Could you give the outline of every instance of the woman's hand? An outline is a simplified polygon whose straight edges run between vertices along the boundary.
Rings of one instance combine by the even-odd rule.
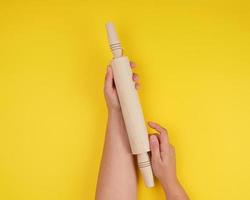
[[[168,200],[188,200],[188,197],[178,180],[177,178],[176,171],[175,150],[173,146],[169,142],[168,134],[166,129],[162,127],[158,124],[153,122],[148,122],[149,126],[158,132],[158,134],[152,134],[150,137],[151,159],[153,171],[154,174],[158,179],[162,185],[165,192]]]
[[[109,112],[114,110],[116,111],[120,111],[120,105],[118,97],[117,92],[114,81],[114,78],[112,70],[111,65],[108,65],[107,68],[106,77],[105,75],[104,93],[106,102],[108,109]],[[135,88],[138,89],[139,87],[139,76],[135,73],[133,73],[132,78],[135,83]],[[131,62],[130,63],[131,68],[133,68],[136,66],[135,63]]]
[[[165,185],[170,182],[173,183],[177,181],[176,172],[175,151],[174,147],[169,142],[168,136],[167,134],[167,130],[156,123],[152,122],[148,122],[149,126],[158,132],[160,134],[152,134],[150,137],[150,143],[152,158],[152,165],[154,173],[154,175],[158,178],[161,183]]]

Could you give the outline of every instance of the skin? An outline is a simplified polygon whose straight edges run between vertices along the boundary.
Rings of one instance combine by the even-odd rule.
[[[133,157],[131,152],[127,135],[124,123],[116,90],[114,84],[113,76],[111,67],[108,65],[106,76],[105,78],[104,91],[105,98],[108,110],[108,120],[102,159],[100,166],[99,175],[97,183],[96,196],[96,200],[137,200],[137,182],[136,171]],[[133,74],[133,79],[135,82],[135,87],[138,87],[138,78],[136,74]],[[135,67],[133,63],[131,63],[131,67]]]
[[[154,134],[150,136],[150,140],[151,158],[152,166],[154,175],[157,177],[161,184],[165,192],[166,198],[169,200],[187,200],[189,199],[186,193],[178,180],[176,173],[175,149],[169,142],[168,134],[166,129],[162,127],[158,124],[154,122],[149,122],[148,125],[156,131],[159,133],[155,134]]]
[[[104,85],[104,93],[108,111],[108,119],[103,152],[96,189],[96,200],[133,200],[137,199],[137,179],[135,162],[131,152],[127,135],[116,90],[111,66],[108,66]],[[173,146],[169,142],[167,130],[156,123],[150,122],[147,124],[158,133],[150,136],[151,159],[152,163],[153,173],[159,180],[162,185],[168,200],[187,200],[189,199],[187,195],[178,180],[176,175],[175,156],[175,151]],[[135,88],[138,89],[140,85],[139,82],[139,76],[134,72],[132,78],[135,84]],[[130,64],[133,69],[136,65],[132,62]]]

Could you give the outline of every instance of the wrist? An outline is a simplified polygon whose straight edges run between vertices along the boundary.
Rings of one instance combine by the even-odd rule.
[[[178,189],[180,186],[179,182],[177,178],[178,177],[174,177],[170,178],[168,176],[167,180],[166,178],[164,182],[162,182],[162,184],[163,188],[166,193],[168,192],[169,194],[169,192],[178,190]]]
[[[108,118],[109,122],[116,122],[123,126],[123,118],[121,110],[122,109],[118,109],[114,108],[115,109],[108,109]]]
[[[169,182],[168,183],[164,185],[164,191],[167,199],[180,199],[187,200],[189,199],[187,195],[181,185],[178,179],[176,177],[176,180]]]
[[[122,113],[120,109],[108,109],[108,125],[109,127],[113,127],[113,128],[115,127],[117,131],[122,132],[123,132],[127,129],[125,129],[125,125],[123,119]],[[112,132],[113,134],[113,131],[109,131]],[[117,132],[114,133],[117,134]]]
[[[111,116],[121,116],[122,115],[121,110],[120,108],[108,108],[108,115]]]

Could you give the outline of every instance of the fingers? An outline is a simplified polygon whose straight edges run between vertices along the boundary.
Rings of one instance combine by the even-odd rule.
[[[139,81],[139,77],[137,73],[133,73],[132,78],[132,79],[135,83],[135,88],[138,89],[139,89],[140,85]],[[136,66],[135,62],[131,61],[130,60],[130,65],[132,69],[136,67]]]
[[[108,90],[113,88],[113,74],[112,69],[110,63],[107,67],[107,70],[105,78],[105,89]],[[140,84],[139,81],[139,77],[137,73],[133,73],[132,77],[132,81],[133,80],[135,84],[135,88],[138,89],[139,89]],[[136,66],[136,64],[132,61],[130,61],[130,64],[131,68],[135,68]]]
[[[153,163],[155,161],[157,161],[161,159],[160,154],[159,143],[158,139],[156,135],[151,135],[150,138],[150,146],[152,159]]]
[[[169,140],[168,138],[167,131],[166,129],[162,127],[158,124],[154,122],[148,122],[149,126],[160,133],[159,137],[160,145],[160,152],[166,152],[169,144]]]
[[[107,67],[107,71],[105,76],[105,80],[104,89],[107,90],[112,89],[113,87],[113,75],[111,67],[111,65],[108,65]]]
[[[135,62],[131,61],[130,60],[130,64],[131,68],[135,68],[136,66]]]
[[[138,89],[139,89],[140,83],[139,82],[139,78],[138,74],[134,73],[133,72],[132,78],[135,83],[135,88]]]
[[[139,77],[137,73],[133,73],[132,77],[133,81],[138,82],[139,82]]]

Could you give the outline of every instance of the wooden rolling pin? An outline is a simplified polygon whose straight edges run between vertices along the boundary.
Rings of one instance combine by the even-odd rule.
[[[143,114],[139,99],[134,83],[132,79],[132,72],[129,60],[127,56],[123,56],[123,51],[119,39],[117,35],[114,27],[111,23],[107,23],[106,26],[107,34],[109,43],[113,56],[111,64],[112,70],[114,75],[114,79],[122,112],[123,117],[125,124],[129,140],[132,153],[137,156],[137,163],[143,178],[144,182],[147,187],[154,187],[154,182],[151,164],[150,159],[148,153],[150,151],[149,144],[147,129],[146,128]]]

